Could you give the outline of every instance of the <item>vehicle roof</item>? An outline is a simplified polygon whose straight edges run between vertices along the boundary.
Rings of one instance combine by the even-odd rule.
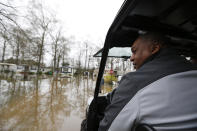
[[[182,55],[189,56],[197,56],[197,8],[196,10],[197,4],[197,0],[139,0],[126,0],[123,4],[112,24],[108,32],[105,43],[109,48],[116,47],[130,47],[134,40],[138,37],[140,33],[150,31],[160,32],[162,33],[171,40],[170,43],[173,47],[177,48]]]

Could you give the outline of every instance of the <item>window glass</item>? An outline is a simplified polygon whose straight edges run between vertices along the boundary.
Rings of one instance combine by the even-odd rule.
[[[129,47],[114,47],[110,49],[108,55],[108,57],[130,57],[131,55],[131,48]],[[96,55],[98,57],[102,55],[102,52],[100,52],[100,53]]]

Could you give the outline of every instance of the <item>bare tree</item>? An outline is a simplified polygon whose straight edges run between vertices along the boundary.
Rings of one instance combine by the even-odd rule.
[[[88,50],[88,42],[86,42],[88,41],[84,42],[85,46],[85,71],[87,68],[87,58],[88,54],[87,56]]]
[[[15,54],[16,58],[16,62],[18,65],[19,58],[22,53],[23,59],[26,54],[25,53],[24,46],[28,45],[27,44],[27,41],[30,41],[30,39],[26,31],[26,29],[21,28],[17,21],[19,17],[19,16],[16,15],[18,12],[17,8],[10,4],[11,2],[7,0],[7,1],[5,0],[4,2],[0,2],[0,25],[1,35],[4,40],[3,44],[2,61],[6,60],[5,59],[6,46],[10,45],[12,49],[12,57],[13,59]]]
[[[32,27],[33,32],[37,39],[37,46],[38,60],[37,58],[38,65],[37,74],[40,70],[41,66],[41,59],[43,58],[45,45],[46,43],[47,37],[49,33],[50,29],[50,25],[55,21],[53,17],[52,16],[49,11],[45,10],[42,4],[40,3],[35,3],[35,1],[31,1],[30,3],[31,7],[29,7],[29,14],[28,18]]]
[[[68,46],[70,42],[69,40],[64,37],[63,36],[60,40],[61,46],[59,46],[58,55],[58,66],[57,67],[58,69],[61,61],[63,66],[65,63],[65,59],[67,55],[70,50],[70,48],[68,48]]]
[[[89,43],[90,46],[88,48],[88,69],[90,69],[90,64],[92,67],[92,64],[90,63],[92,63],[94,58],[93,57],[93,56],[96,51],[93,49],[97,46],[93,45],[95,44]],[[96,48],[97,51],[99,48]]]
[[[17,20],[19,17],[17,14],[18,12],[17,8],[10,4],[11,2],[8,1],[10,0],[7,0],[7,3],[6,0],[4,2],[0,2],[0,30],[4,30],[8,32],[9,31],[10,26],[17,28],[22,31],[27,38],[28,38],[28,34],[27,36],[25,32],[18,23]],[[11,32],[9,32],[9,33],[13,33]]]
[[[17,12],[16,8],[11,5],[8,2],[4,1],[5,2],[0,2],[0,26],[1,30],[4,29],[2,30],[7,30],[7,25],[10,24],[18,25],[16,21],[16,16],[18,15],[14,14]]]
[[[77,43],[76,41],[77,47],[77,52],[78,50],[77,54],[77,58],[76,61],[77,67],[80,71],[81,70],[83,65],[85,61],[84,62],[84,57],[86,57],[85,53],[86,51],[85,47],[84,49],[85,45],[84,46],[85,42],[82,42],[78,41]]]
[[[1,33],[0,31],[1,37],[2,37],[4,42],[3,43],[2,58],[2,62],[4,62],[5,58],[5,54],[8,41],[9,41],[9,36],[7,36],[11,33],[9,28],[11,27],[15,27],[20,28],[20,27],[17,23],[16,21],[17,15],[16,16],[17,11],[15,7],[11,5],[8,1],[3,1],[5,2],[0,2],[0,27]]]
[[[81,59],[83,55],[83,50],[80,48],[78,55],[78,57],[77,64],[79,69],[81,69],[81,64],[82,66],[81,62]]]
[[[51,37],[53,41],[52,46],[52,50],[54,54],[53,57],[53,73],[57,67],[57,52],[58,46],[60,39],[60,31],[61,33],[60,29],[57,34],[54,36],[51,34]]]
[[[26,37],[27,35],[23,29],[23,31],[18,28],[14,27],[12,30],[12,41],[11,45],[15,48],[16,55],[15,53],[16,59],[16,64],[19,64],[19,59],[20,61],[23,60],[24,62],[24,57],[26,54],[26,48],[29,47],[28,45],[30,41],[28,37]]]
[[[62,58],[62,63],[64,66],[65,62],[65,57],[68,52],[67,50],[69,49],[67,47],[64,43],[63,47]]]
[[[53,71],[54,71],[59,68],[59,66],[62,59],[63,65],[64,63],[65,56],[69,50],[68,47],[67,48],[69,41],[68,43],[68,39],[65,38],[62,34],[61,29],[59,29],[56,34],[57,35],[52,35],[51,33],[51,37],[53,41],[52,44],[53,60]]]
[[[3,39],[3,43],[2,56],[2,61],[3,63],[5,59],[5,55],[7,44],[7,43],[9,40],[7,32],[4,30],[5,31],[1,32],[0,33]]]

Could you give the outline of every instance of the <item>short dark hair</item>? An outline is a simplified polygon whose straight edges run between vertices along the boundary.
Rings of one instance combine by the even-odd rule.
[[[139,35],[138,39],[145,40],[143,41],[148,41],[154,44],[155,42],[155,44],[159,44],[164,47],[168,46],[169,44],[169,38],[165,37],[166,36],[161,33],[155,32],[147,32],[147,33]]]

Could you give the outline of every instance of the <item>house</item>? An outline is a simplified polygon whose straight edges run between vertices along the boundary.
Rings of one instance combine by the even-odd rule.
[[[29,66],[29,72],[32,73],[37,73],[37,71],[38,67],[34,65],[30,65],[32,66]]]
[[[21,72],[19,73],[23,72],[27,72],[29,70],[29,66],[25,65],[17,65],[17,69],[16,72]]]
[[[50,72],[52,70],[51,67],[41,67],[41,72],[44,73]]]
[[[74,68],[67,66],[62,66],[60,69],[60,71],[61,75],[65,77],[69,77],[73,76],[76,71]]]
[[[16,72],[17,68],[17,65],[16,64],[4,63],[0,63],[0,71],[5,71],[12,72]]]

